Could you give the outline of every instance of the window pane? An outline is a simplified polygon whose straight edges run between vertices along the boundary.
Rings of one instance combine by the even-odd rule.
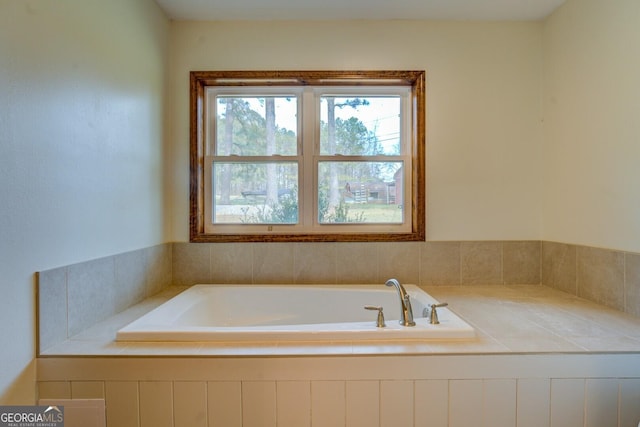
[[[347,162],[323,161],[318,163],[318,222],[326,223],[403,223],[403,178],[401,161],[387,162]]]
[[[249,163],[213,162],[213,223],[259,224],[294,224],[298,222],[298,196],[297,192],[298,174],[298,164],[293,162]]]
[[[400,111],[401,100],[399,96],[334,97],[330,96],[324,96],[320,98],[321,112],[321,136],[320,155],[400,155]]]
[[[248,156],[279,155],[297,155],[297,100],[296,96],[286,97],[248,97],[217,96],[217,102],[216,147],[215,152],[217,156],[236,155]]]

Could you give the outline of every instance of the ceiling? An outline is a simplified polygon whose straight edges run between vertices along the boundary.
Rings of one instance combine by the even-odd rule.
[[[566,0],[155,0],[172,20],[220,21],[237,20],[305,20],[368,19],[385,20],[389,19],[470,20],[496,21],[513,20],[537,20],[544,19],[562,4]]]

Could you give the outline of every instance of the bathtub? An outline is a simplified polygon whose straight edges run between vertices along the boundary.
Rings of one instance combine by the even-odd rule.
[[[157,341],[166,342],[187,341],[246,342],[261,341],[322,341],[468,339],[475,337],[474,329],[447,307],[438,308],[439,324],[431,325],[424,308],[438,302],[417,286],[405,284],[405,290],[410,294],[416,326],[408,327],[400,325],[400,302],[396,289],[380,285],[194,285],[121,329],[117,333],[117,341]],[[365,305],[382,306],[386,322],[386,327],[376,327],[377,311],[364,310]]]

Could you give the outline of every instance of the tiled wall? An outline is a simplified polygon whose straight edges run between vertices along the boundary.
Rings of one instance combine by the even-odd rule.
[[[40,398],[105,398],[108,427],[416,427],[483,427],[636,427],[640,419],[640,378],[632,355],[594,355],[472,356],[459,357],[444,356],[400,357],[334,358],[204,359],[109,361],[83,360],[67,363],[51,360],[39,368],[44,378],[39,384]],[[60,380],[68,374],[73,380]]]
[[[542,245],[542,284],[561,290],[627,313],[640,317],[640,254],[613,250],[544,241]]]
[[[452,285],[541,284],[556,288],[633,315],[640,316],[640,254],[546,241],[451,241],[443,242],[363,243],[170,243],[45,271],[39,272],[39,349],[43,350],[171,285],[189,285],[197,283],[292,284],[322,283],[327,284],[382,283],[393,276],[402,282],[425,286]]]
[[[44,350],[121,311],[164,289],[171,284],[172,244],[165,244],[44,271],[38,272],[38,323],[39,351]]]
[[[206,244],[174,243],[173,256],[173,284],[188,285],[199,283],[241,283],[266,284],[273,283],[296,284],[319,283],[325,284],[382,283],[393,276],[403,283],[423,285],[525,284],[541,284],[541,241],[484,241],[478,242],[454,241],[447,242],[357,243],[226,243]]]

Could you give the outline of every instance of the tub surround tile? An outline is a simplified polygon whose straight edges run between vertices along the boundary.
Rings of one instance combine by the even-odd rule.
[[[67,279],[68,297],[68,332],[70,336],[77,334],[89,326],[107,318],[116,312],[116,299],[114,257],[107,257],[69,266]]]
[[[625,293],[625,307],[624,311],[635,316],[640,317],[640,254],[625,253],[625,285],[624,289]]]
[[[334,284],[337,282],[336,277],[336,248],[335,243],[322,242],[320,243],[294,243],[294,274],[293,281],[297,284]]]
[[[576,295],[578,294],[577,281],[577,247],[573,245],[553,242],[549,242],[543,241],[542,246],[542,284]]]
[[[253,279],[255,284],[290,284],[294,283],[294,255],[295,247],[293,244],[281,243],[252,243],[253,255]]]
[[[148,296],[146,292],[147,284],[147,275],[146,256],[145,251],[135,251],[127,253],[121,254],[114,256],[115,279],[114,308],[116,312],[123,310],[128,307],[133,303],[138,303]]]
[[[117,313],[168,287],[170,283],[172,245],[164,244],[147,248],[40,272],[38,273],[39,325],[38,335],[39,351],[43,352],[69,338],[85,331],[105,319],[110,319]]]
[[[240,243],[221,243],[211,246],[211,283],[224,284],[249,284],[253,283],[253,251],[251,247],[246,244]]]
[[[420,285],[424,286],[429,285],[461,285],[460,242],[426,242],[421,245],[420,256]]]
[[[624,312],[624,254],[621,252],[589,247],[578,247],[577,252],[577,275],[578,295],[588,299]]]
[[[392,243],[378,243],[378,283],[383,283],[391,278],[395,278],[404,284],[419,284],[420,280],[419,274],[420,270],[419,259],[420,261],[420,249],[421,243],[413,242],[396,242]]]
[[[173,248],[173,244],[161,244],[144,249],[146,270],[145,276],[146,278],[146,296],[149,297],[160,292],[173,284],[172,262]]]
[[[360,284],[375,283],[379,282],[377,269],[378,245],[376,244],[357,242],[359,243],[336,243],[336,284]]]
[[[38,273],[38,320],[39,350],[45,350],[54,345],[67,339],[68,335],[67,328],[67,267],[62,267]]]
[[[210,267],[211,257],[211,250],[212,244],[207,244],[173,243],[172,268],[173,277],[172,282],[175,285],[190,285],[202,283],[209,283],[211,280],[211,271]]]
[[[475,285],[498,284],[503,283],[502,272],[502,242],[461,242],[461,283],[467,285]]]
[[[540,266],[541,250],[541,243],[538,241],[524,241],[516,242],[503,242],[503,284],[541,284],[541,270]]]

